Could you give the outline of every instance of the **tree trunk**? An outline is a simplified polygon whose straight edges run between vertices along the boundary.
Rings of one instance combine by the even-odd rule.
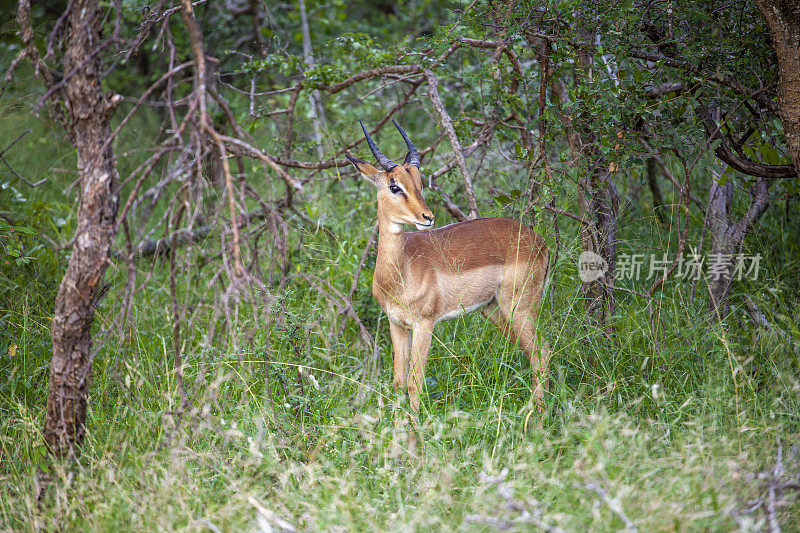
[[[658,181],[657,162],[655,158],[651,156],[647,159],[646,172],[647,181],[652,195],[652,200],[653,210],[660,224],[666,224],[663,208],[664,202],[662,193]]]
[[[800,175],[800,4],[795,0],[756,0],[758,7],[766,19],[772,39],[772,45],[777,57],[780,74],[779,93],[780,113],[787,145],[793,165]]]
[[[111,146],[101,149],[110,135],[109,122],[115,106],[121,97],[102,92],[102,63],[98,54],[92,54],[100,42],[101,12],[97,0],[75,0],[69,12],[69,33],[64,60],[64,72],[70,72],[77,67],[77,72],[66,81],[63,93],[63,103],[67,133],[77,152],[80,177],[80,202],[78,207],[75,237],[67,269],[58,291],[52,324],[53,354],[50,371],[50,386],[44,429],[45,442],[55,456],[76,455],[84,437],[88,390],[92,375],[91,336],[95,301],[108,263],[115,233],[114,227],[118,206],[118,176]]]
[[[719,175],[715,172],[711,182],[707,212],[708,228],[710,243],[710,252],[709,257],[713,257],[717,254],[723,254],[727,255],[735,253],[738,244],[731,241],[730,236],[731,225],[729,219],[730,211],[734,189],[732,180],[727,180],[724,185],[718,185]],[[728,315],[729,303],[727,296],[730,285],[730,268],[727,273],[717,278],[709,278],[709,312],[713,318],[723,319]]]
[[[319,89],[314,89],[310,94],[310,109],[312,121],[314,129],[313,136],[319,160],[323,160],[325,155],[322,140],[323,125],[325,121],[325,116],[321,96]],[[309,69],[314,69],[315,62],[311,46],[310,33],[308,24],[305,4],[305,0],[298,0],[301,19],[301,25],[303,42],[304,62]]]
[[[618,210],[619,196],[607,164],[596,145],[596,139],[580,122],[588,123],[593,117],[584,116],[574,119],[563,114],[561,119],[567,131],[567,140],[571,151],[576,160],[583,158],[588,162],[588,177],[580,178],[578,184],[578,200],[581,218],[587,222],[581,224],[582,251],[595,253],[607,263],[607,268],[602,278],[583,282],[583,298],[589,316],[597,325],[606,326],[615,310],[615,277],[617,226],[616,214]],[[585,45],[577,54],[576,83],[592,83],[592,41],[585,33],[581,35]],[[552,94],[559,105],[567,104],[570,98],[563,81],[555,78],[552,82]]]
[[[730,219],[730,213],[735,185],[729,180],[723,185],[719,185],[720,176],[715,171],[709,194],[709,201],[706,215],[710,240],[709,263],[715,258],[726,257],[730,258],[731,262],[720,262],[724,267],[716,275],[708,277],[709,299],[709,310],[712,320],[724,320],[730,312],[729,292],[733,282],[733,272],[737,254],[741,252],[746,234],[768,208],[770,201],[768,190],[770,180],[759,179],[753,187],[749,209],[742,218],[735,222]]]

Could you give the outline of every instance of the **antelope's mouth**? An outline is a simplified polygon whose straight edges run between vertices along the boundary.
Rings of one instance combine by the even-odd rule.
[[[417,229],[420,230],[430,229],[433,225],[433,221],[428,221],[430,222],[421,223],[415,222],[414,224]]]

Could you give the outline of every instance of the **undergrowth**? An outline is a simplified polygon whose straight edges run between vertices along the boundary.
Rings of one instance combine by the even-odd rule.
[[[763,497],[780,447],[787,477],[800,474],[796,441],[800,431],[797,332],[791,321],[793,303],[785,298],[798,280],[787,279],[770,244],[784,228],[764,226],[749,242],[767,257],[765,274],[745,289],[771,310],[781,331],[753,327],[737,307],[724,325],[708,323],[701,286],[693,299],[689,284],[669,281],[659,294],[652,315],[641,297],[622,291],[610,329],[588,327],[575,268],[580,247],[575,226],[561,226],[552,297],[543,306],[539,327],[553,349],[546,415],[540,420],[527,409],[532,374],[521,351],[476,315],[437,325],[432,346],[421,417],[423,440],[417,456],[402,452],[410,432],[405,405],[391,388],[391,348],[387,321],[370,295],[372,264],[368,263],[354,293],[355,309],[378,344],[378,361],[362,346],[356,326],[297,275],[277,287],[270,318],[244,306],[205,343],[213,317],[203,315],[182,329],[183,372],[193,408],[182,411],[172,359],[172,329],[166,264],[157,263],[147,289],[137,295],[124,337],[114,322],[125,283],[124,263],[115,264],[106,275],[112,287],[97,309],[95,338],[102,338],[95,361],[86,438],[78,461],[52,465],[45,454],[41,433],[48,382],[50,312],[66,257],[30,237],[19,244],[32,260],[4,267],[0,348],[0,530],[158,529],[225,530],[259,529],[346,530],[482,530],[499,525],[530,528],[529,518],[570,531],[623,529],[629,519],[640,531],[761,529],[766,515],[752,503]],[[373,190],[347,180],[319,184],[314,205],[324,225],[303,228],[294,220],[291,241],[304,243],[290,257],[296,270],[313,274],[347,293],[374,220]],[[24,168],[28,176],[50,175],[50,182],[33,193],[14,185],[26,202],[6,187],[0,193],[17,218],[36,213],[30,224],[56,242],[70,239],[70,204],[64,190],[70,180],[51,169],[67,165],[68,149],[54,154],[48,169]],[[655,233],[652,216],[629,211],[622,219],[623,240]],[[789,491],[776,508],[786,530],[800,529],[800,505]],[[200,299],[197,278],[213,274],[211,266],[180,278],[179,296]],[[41,502],[36,502],[36,476],[41,469],[54,477]],[[25,141],[50,146],[46,131],[43,127]],[[538,229],[556,250],[551,229],[541,216]],[[23,111],[15,107],[5,117],[11,124]],[[505,215],[504,205],[481,214]]]

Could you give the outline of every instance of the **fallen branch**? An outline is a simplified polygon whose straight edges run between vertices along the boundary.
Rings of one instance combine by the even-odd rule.
[[[193,230],[185,229],[175,231],[158,239],[150,239],[140,242],[133,250],[133,258],[140,259],[155,256],[159,256],[169,254],[174,247],[179,247],[193,244],[204,239],[209,236],[217,225],[212,223],[200,226]],[[240,217],[237,223],[238,229],[243,229],[254,222],[264,220],[270,214],[261,209],[257,209],[248,212]],[[122,252],[117,250],[116,256],[119,257]]]
[[[173,233],[162,238],[143,241],[133,250],[133,257],[138,259],[155,256],[166,255],[175,247],[193,244],[206,238],[213,230],[214,225],[204,225],[193,230],[184,229]],[[118,256],[121,253],[117,252]]]
[[[787,342],[796,348],[798,347],[790,333],[770,322],[759,308],[753,299],[749,295],[745,294],[744,297],[745,308],[748,314],[755,324],[769,331],[775,332]]]

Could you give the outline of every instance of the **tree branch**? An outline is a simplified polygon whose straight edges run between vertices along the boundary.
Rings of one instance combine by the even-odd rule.
[[[653,53],[640,50],[631,50],[630,55],[635,58],[655,62],[660,62],[669,67],[683,70],[691,72],[717,83],[730,89],[735,93],[752,99],[774,114],[779,115],[778,105],[759,90],[760,91],[750,91],[737,82],[721,74],[711,74],[685,60],[673,58],[660,54]]]
[[[376,68],[364,71],[356,74],[339,83],[330,85],[326,84],[320,84],[317,88],[331,94],[336,93],[360,81],[385,74],[414,73],[420,72],[421,68],[419,65],[389,65],[382,67]]]
[[[201,128],[207,132],[214,140],[217,146],[225,178],[226,194],[227,194],[232,235],[234,270],[236,276],[241,276],[244,271],[241,260],[239,228],[236,221],[237,215],[237,208],[235,200],[230,167],[224,143],[224,137],[215,130],[211,124],[207,110],[207,97],[205,55],[202,37],[194,15],[191,0],[181,0],[182,14],[190,39],[194,58],[195,73],[195,94],[199,107]]]
[[[721,132],[720,128],[716,123],[708,107],[700,106],[696,111],[704,126],[710,143],[719,139],[720,143],[715,150],[716,156],[736,170],[749,175],[766,179],[777,179],[794,178],[798,175],[793,165],[770,165],[756,162],[738,155],[731,146],[729,137]]]
[[[431,70],[426,69],[424,73],[427,80],[429,88],[428,93],[431,101],[438,114],[443,127],[444,128],[454,152],[455,159],[465,185],[470,209],[469,218],[474,219],[478,217],[478,210],[477,203],[472,182],[461,146],[453,126],[452,121],[438,93],[438,80]]]

